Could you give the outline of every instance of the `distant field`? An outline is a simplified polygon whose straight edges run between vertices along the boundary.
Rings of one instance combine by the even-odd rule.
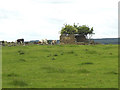
[[[3,81],[3,88],[118,88],[118,45],[114,45],[110,44],[112,45],[63,45],[49,46],[39,45],[23,46],[3,47],[2,50],[2,61],[3,73],[2,77]]]

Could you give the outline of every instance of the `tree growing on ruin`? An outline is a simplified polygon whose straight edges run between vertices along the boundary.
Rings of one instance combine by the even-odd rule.
[[[90,39],[94,33],[93,32],[93,26],[91,29],[89,26],[85,25],[80,26],[78,23],[76,26],[75,22],[73,25],[65,24],[64,25],[61,30],[61,34],[76,34],[83,35],[90,40]]]

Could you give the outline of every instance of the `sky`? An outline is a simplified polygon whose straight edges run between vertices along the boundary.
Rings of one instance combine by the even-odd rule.
[[[14,41],[18,39],[23,38],[26,40],[24,41],[35,40],[48,39],[59,40],[61,28],[65,25],[63,24],[68,24],[72,25],[75,23],[79,23],[79,25],[88,25],[89,27],[93,27],[95,34],[91,37],[94,38],[117,38],[118,36],[118,4],[119,0],[0,0],[0,40],[10,41]]]

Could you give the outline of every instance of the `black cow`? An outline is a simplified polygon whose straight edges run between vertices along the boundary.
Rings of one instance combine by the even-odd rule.
[[[5,41],[0,41],[0,45],[5,46]]]
[[[17,44],[21,44],[24,43],[24,39],[17,39]]]

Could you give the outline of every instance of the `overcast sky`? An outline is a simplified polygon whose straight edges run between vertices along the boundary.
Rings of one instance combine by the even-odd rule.
[[[0,0],[0,40],[14,41],[19,38],[23,38],[27,41],[30,40],[39,40],[47,38],[48,39],[59,39],[60,34],[59,33],[64,24],[68,24],[79,23],[79,25],[87,25],[94,28],[94,31],[95,35],[93,35],[93,38],[114,38],[118,37],[118,1],[120,0]]]

